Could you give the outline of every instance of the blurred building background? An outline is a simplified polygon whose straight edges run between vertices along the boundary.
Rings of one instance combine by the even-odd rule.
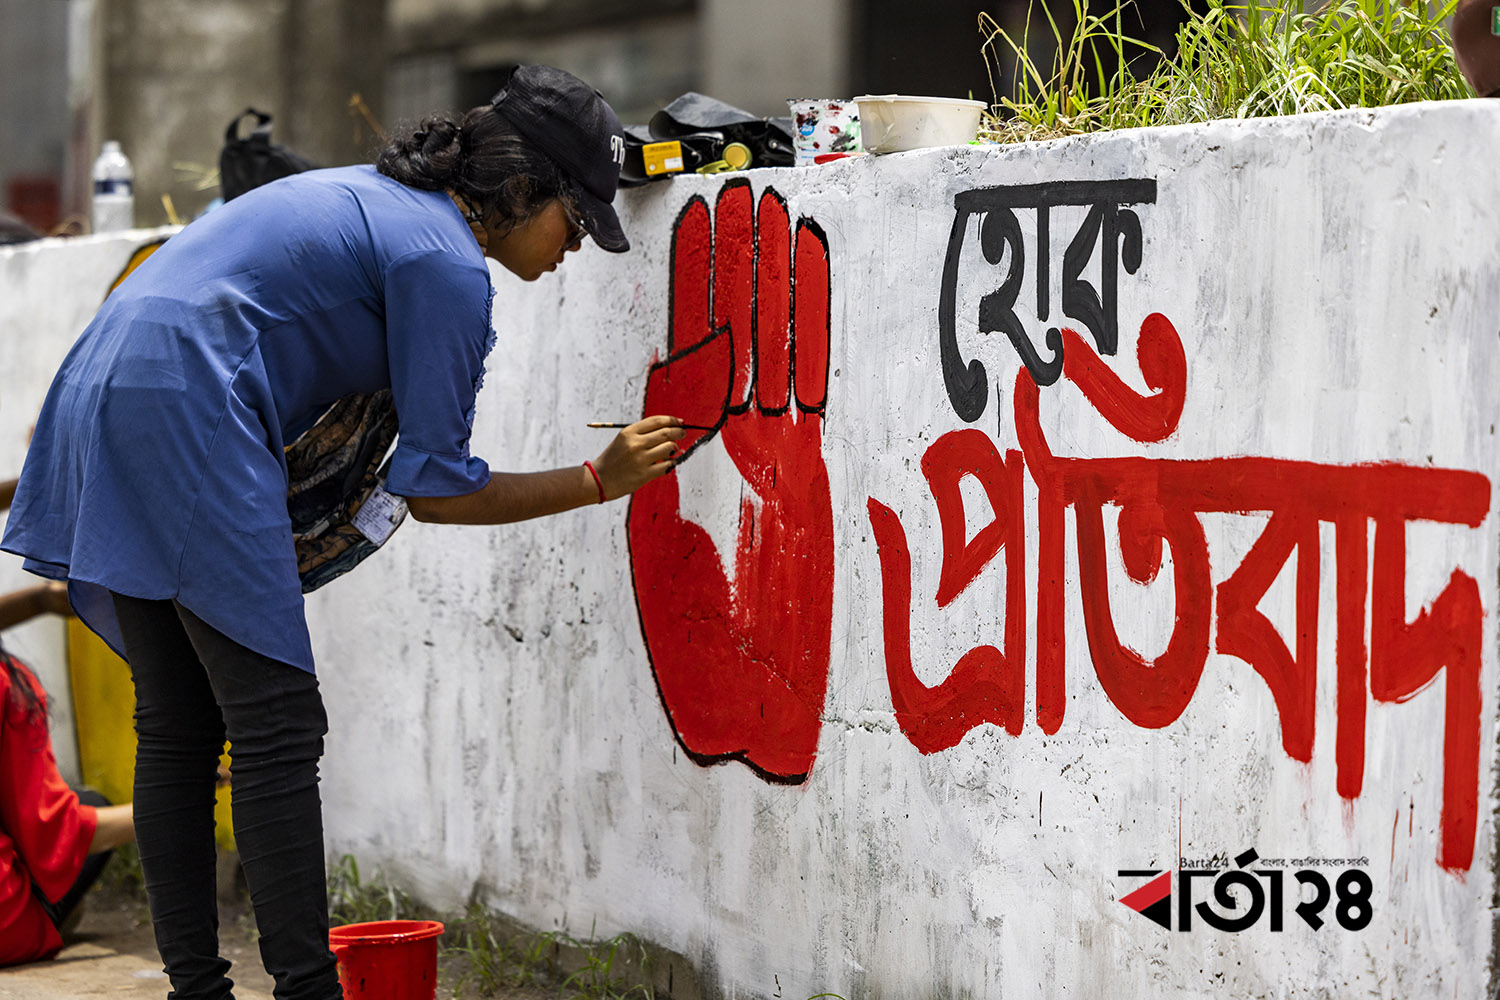
[[[373,126],[481,103],[493,93],[502,67],[514,62],[542,62],[566,68],[599,87],[628,123],[645,121],[653,111],[687,90],[699,90],[760,115],[785,115],[785,99],[893,92],[994,98],[977,21],[982,10],[1019,35],[1028,0],[166,0],[0,0],[0,203],[44,233],[71,222],[86,227],[90,166],[103,139],[118,139],[136,168],[136,223],[151,226],[169,221],[166,198],[184,220],[202,210],[217,193],[217,159],[228,123],[250,105],[274,115],[273,139],[326,166],[368,160],[378,140]],[[1177,0],[1145,0],[1145,36],[1169,42],[1180,10]],[[1053,3],[1071,17],[1071,0]]]

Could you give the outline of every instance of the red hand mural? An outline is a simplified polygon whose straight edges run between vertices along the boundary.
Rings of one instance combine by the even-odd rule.
[[[712,220],[704,199],[693,197],[677,220],[673,235],[671,305],[667,357],[652,364],[643,412],[670,413],[713,430],[689,432],[681,444],[685,459],[717,436],[744,480],[732,576],[705,528],[681,516],[678,476],[694,474],[690,465],[641,489],[633,497],[627,522],[633,575],[646,647],[668,717],[681,746],[702,765],[738,758],[771,781],[801,782],[814,763],[827,683],[832,610],[833,544],[829,483],[821,452],[822,422],[827,392],[829,344],[829,275],[826,237],[811,219],[799,219],[793,229],[785,202],[772,188],[764,192],[757,207],[747,181],[731,181],[719,193]]]

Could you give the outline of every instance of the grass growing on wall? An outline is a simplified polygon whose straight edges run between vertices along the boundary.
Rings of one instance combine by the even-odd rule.
[[[986,14],[979,16],[992,88],[1007,52],[1018,61],[1014,94],[1000,99],[980,135],[1001,142],[1036,140],[1103,130],[1278,115],[1476,96],[1458,71],[1448,39],[1447,23],[1459,0],[1405,4],[1388,0],[1331,0],[1318,11],[1305,12],[1299,0],[1276,0],[1260,5],[1209,0],[1206,14],[1190,11],[1177,33],[1177,52],[1169,56],[1125,31],[1128,1],[1101,15],[1090,12],[1088,0],[1072,0],[1074,19],[1066,31],[1043,3],[1033,3],[1018,39]],[[1052,65],[1044,70],[1028,55],[1028,43],[1037,35],[1056,44]],[[1149,52],[1164,56],[1154,69],[1139,78],[1131,68],[1132,59]]]

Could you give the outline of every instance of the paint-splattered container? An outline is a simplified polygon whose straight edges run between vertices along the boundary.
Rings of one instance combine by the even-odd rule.
[[[886,153],[939,146],[967,144],[976,138],[982,112],[987,105],[984,101],[889,94],[856,96],[855,102],[863,124],[863,141],[865,150],[872,153]]]
[[[816,157],[837,153],[851,153],[860,151],[860,123],[857,106],[853,101],[841,99],[794,99],[787,101],[794,123],[795,163],[798,167],[813,165]]]
[[[330,947],[336,958],[344,1000],[435,1000],[437,983],[437,940],[444,930],[444,925],[436,921],[392,920],[343,925],[329,929]]]

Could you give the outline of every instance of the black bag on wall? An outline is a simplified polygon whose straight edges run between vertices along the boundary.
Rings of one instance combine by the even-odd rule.
[[[235,117],[228,126],[219,163],[222,196],[226,202],[254,188],[292,174],[316,168],[317,164],[283,146],[270,141],[271,115],[247,107],[245,112]],[[252,114],[256,119],[256,125],[248,137],[240,138],[239,133],[240,123]]]
[[[792,166],[795,161],[792,120],[788,118],[761,118],[711,97],[688,91],[656,113],[647,126],[626,126],[626,155],[619,181],[620,187],[630,187],[669,177],[675,172],[693,172],[707,164],[725,157],[727,146],[738,142],[749,151],[748,167]],[[645,163],[644,146],[664,142],[679,142],[681,162],[668,172],[651,172]]]

